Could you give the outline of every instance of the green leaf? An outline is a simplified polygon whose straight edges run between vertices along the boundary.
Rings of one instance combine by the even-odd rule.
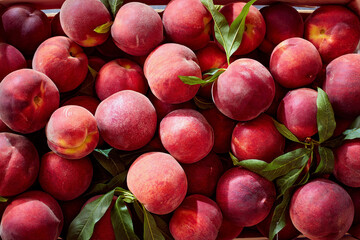
[[[274,124],[278,131],[286,138],[294,142],[301,143],[295,135],[288,129],[287,129],[285,125],[278,122],[274,119],[273,120]]]
[[[95,80],[98,73],[97,71],[88,65],[88,68],[90,73],[94,80]]]
[[[165,240],[164,236],[162,235],[160,230],[159,230],[155,221],[152,215],[146,209],[143,204],[144,222],[144,240]]]
[[[360,128],[360,116],[358,116],[352,123],[349,127],[349,129],[358,128]]]
[[[269,235],[269,239],[271,240],[285,227],[286,223],[286,215],[288,210],[288,206],[291,199],[291,194],[290,190],[287,190],[284,194],[281,202],[275,207],[273,215],[270,226]]]
[[[181,81],[186,84],[191,85],[196,85],[200,84],[202,86],[212,83],[218,79],[218,77],[227,69],[220,68],[218,69],[211,69],[205,73],[204,72],[204,76],[209,76],[204,79],[204,80],[200,78],[193,76],[178,76]]]
[[[343,132],[343,133],[345,136],[343,140],[349,140],[353,139],[360,138],[360,128],[352,128],[354,129],[349,129]]]
[[[317,103],[317,125],[320,143],[324,142],[332,136],[336,127],[335,117],[334,114],[332,106],[326,93],[320,88],[318,88]]]
[[[315,175],[320,176],[326,174],[330,174],[333,172],[335,161],[333,151],[329,148],[318,146],[318,149],[320,157],[320,162],[317,167],[314,173]]]
[[[164,220],[159,216],[154,214],[153,217],[159,230],[161,233],[165,238],[165,240],[172,240],[174,239],[171,234],[169,228],[169,227],[165,220]]]
[[[125,182],[127,175],[128,170],[126,170],[111,179],[109,182],[105,183],[99,183],[94,186],[88,191],[86,195],[92,195],[103,194],[117,187],[123,186]]]
[[[104,34],[109,32],[113,23],[114,22],[110,21],[106,23],[96,27],[94,30],[95,32],[100,34]]]
[[[229,30],[228,35],[227,39],[226,37],[227,44],[229,48],[227,56],[227,60],[229,63],[231,55],[238,49],[241,44],[243,35],[245,28],[245,20],[251,6],[256,0],[252,0],[247,3],[246,3],[241,12],[237,17],[232,23]]]
[[[306,164],[305,164],[303,168],[298,169],[294,169],[285,175],[281,177],[276,180],[276,185],[278,189],[279,193],[277,197],[278,198],[284,195],[288,189],[289,189],[294,186],[304,168]]]
[[[71,223],[69,227],[67,236],[66,240],[86,240],[90,239],[93,233],[94,227],[97,222],[101,219],[109,207],[112,201],[114,194],[115,190],[112,190],[94,201],[85,205],[85,206],[77,216]]]
[[[268,163],[262,160],[253,159],[243,160],[239,161],[230,151],[230,156],[233,162],[233,165],[236,166],[240,166],[245,168],[262,176],[264,176],[264,172],[263,171],[268,165]]]
[[[215,107],[215,104],[211,101],[206,99],[199,96],[195,96],[193,99],[195,104],[198,108],[203,110],[210,109]]]
[[[132,221],[131,216],[125,203],[120,197],[118,197],[113,208],[111,212],[111,220],[113,227],[115,235],[116,240],[135,240],[139,239],[134,232],[134,229]]]
[[[137,201],[135,201],[134,204],[134,209],[137,215],[141,222],[142,223],[144,223],[144,216],[143,209],[139,202]]]
[[[114,177],[121,173],[122,172],[126,169],[124,164],[118,159],[116,159],[116,157],[120,157],[119,155],[115,156],[114,157],[111,153],[117,150],[115,150],[111,148],[109,149],[103,150],[99,149],[95,149],[92,154],[95,158],[101,165],[105,169]]]
[[[112,13],[113,17],[115,17],[118,11],[123,4],[124,1],[122,0],[101,0],[101,1],[110,12]]]
[[[186,84],[191,85],[205,84],[208,83],[204,80],[200,78],[193,76],[178,76],[181,81]]]
[[[4,203],[8,201],[8,199],[0,196],[0,202]]]

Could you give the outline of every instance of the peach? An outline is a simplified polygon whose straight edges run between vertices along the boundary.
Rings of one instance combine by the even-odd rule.
[[[6,37],[3,26],[2,21],[2,15],[3,13],[6,9],[6,7],[0,4],[0,42],[4,42],[5,44],[6,40]]]
[[[117,47],[112,37],[113,36],[109,36],[105,42],[101,44],[96,46],[96,49],[102,56],[107,57],[111,59],[120,58],[120,57],[122,58],[128,56],[122,50]]]
[[[28,69],[21,69],[13,72],[6,76],[0,84],[0,118],[8,127],[17,132],[24,133],[24,134],[34,132],[39,130],[45,126],[53,111],[57,109],[59,105],[59,92],[53,81],[44,74],[34,70]]]
[[[3,240],[21,239],[34,240],[57,240],[60,234],[63,226],[63,215],[60,207],[56,200],[46,193],[39,191],[30,191],[16,197],[9,205],[6,209],[1,220],[0,235]]]
[[[38,153],[35,147],[29,139],[21,135],[10,133],[4,133],[0,133],[0,174],[1,178],[0,191],[0,196],[7,197],[16,195],[21,193],[28,189],[36,180],[39,170],[39,165],[40,163]]]
[[[110,34],[110,30],[104,33],[98,33],[94,31],[96,28],[105,24],[110,24],[112,20],[111,16],[108,10],[103,3],[99,0],[66,0],[62,5],[60,11],[60,20],[61,26],[66,35],[71,39],[81,46],[86,47],[91,47],[99,45],[106,41],[106,40]]]
[[[171,112],[162,119],[159,128],[159,133],[161,141],[166,150],[176,159],[180,162],[188,164],[197,162],[209,154],[214,144],[214,133],[212,128],[203,115],[196,110],[188,109],[179,109]]]
[[[323,89],[327,94],[332,105],[335,113],[339,117],[346,118],[357,117],[360,113],[360,101],[359,97],[360,91],[360,54],[346,54],[332,61],[326,68],[326,79],[323,85]]]
[[[167,214],[175,210],[181,203],[184,199],[187,191],[187,181],[185,173],[183,169],[177,161],[170,154],[159,152],[150,152],[142,155],[133,162],[129,169],[127,177],[127,185],[129,189],[135,196],[146,208],[149,212],[162,215]]]
[[[265,22],[263,17],[258,9],[253,6],[251,6],[245,20],[245,28],[241,44],[237,50],[233,55],[241,55],[249,53],[256,49],[262,42],[265,36],[266,28]],[[240,2],[230,3],[225,5],[220,11],[224,16],[229,24],[230,25],[236,18],[239,15],[246,3]]]
[[[153,137],[156,129],[157,121],[156,112],[154,107],[148,98],[142,94],[131,90],[123,90],[112,95],[100,103],[96,111],[95,116],[101,136],[108,144],[115,148],[122,150],[130,151],[138,149],[146,145]]]
[[[60,92],[65,92],[73,90],[83,82],[88,72],[88,60],[86,55],[83,51],[82,48],[69,38],[62,36],[58,36],[47,39],[37,48],[32,61],[32,65],[33,69],[43,73],[49,77],[57,86]]]
[[[215,193],[216,185],[221,175],[222,175],[223,169],[222,163],[219,157],[215,153],[211,153],[196,163],[188,164],[181,164],[187,176],[188,188],[187,194],[200,194],[205,196],[210,197]]]
[[[253,159],[257,159],[265,161],[270,162],[277,157],[284,153],[285,143],[285,139],[279,132],[275,126],[272,119],[269,115],[263,114],[258,117],[250,121],[246,122],[241,122],[236,125],[233,131],[231,141],[231,148],[234,155],[240,160]]]
[[[266,34],[264,40],[259,47],[260,50],[270,55],[276,45],[285,40],[289,38],[296,37],[302,38],[304,30],[304,23],[302,18],[298,11],[293,7],[287,4],[283,3],[275,3],[264,7],[260,9],[260,11],[264,19],[266,26]]]
[[[317,103],[316,105],[317,97],[317,93],[315,90],[307,88],[300,88],[295,90],[289,91],[280,103],[278,108],[277,115],[278,120],[282,123],[300,140],[304,140],[308,137],[310,137],[317,133]]]
[[[353,220],[354,214],[354,206],[350,196],[344,189],[337,184],[329,180],[319,178],[309,182],[296,190],[292,197],[290,204],[290,218],[295,227],[306,237],[312,239],[335,239],[340,239],[349,229]]]
[[[59,200],[66,201],[72,200],[78,197],[86,191],[90,184],[92,179],[93,173],[93,167],[90,159],[86,157],[80,159],[74,160],[66,159],[59,156],[52,152],[50,152],[42,156],[40,167],[39,176],[39,182],[43,190],[48,193],[52,195],[55,199]]]
[[[270,58],[270,71],[274,79],[282,86],[288,88],[296,88],[305,86],[313,82],[322,69],[322,61],[319,53],[312,43],[302,38],[294,37],[295,38],[290,38],[283,41],[276,46],[273,51]]]
[[[210,39],[210,36],[212,24],[212,16],[203,4],[198,0],[171,0],[166,7],[163,14],[163,23],[167,37],[173,42],[181,44],[186,46],[194,50],[200,49],[206,46]]]
[[[30,4],[16,4],[9,7],[5,11],[2,16],[2,20],[5,33],[8,43],[12,45],[25,55],[29,56],[33,54],[38,46],[45,40],[51,36],[51,25],[50,21],[44,12],[41,11]]]
[[[194,97],[200,86],[201,85],[189,85],[182,82],[178,76],[195,76],[201,78],[201,71],[196,56],[192,50],[182,45],[173,43],[168,43],[160,46],[150,53],[145,62],[144,67],[144,73],[152,93],[161,101],[172,104],[182,103],[188,101]]]
[[[222,114],[215,106],[214,108],[208,109],[201,111],[201,112],[206,119],[212,127],[214,131],[214,142],[213,151],[217,153],[226,153],[230,151],[232,133],[236,124],[236,122]]]
[[[19,69],[26,68],[27,64],[25,59],[21,52],[11,45],[4,43],[0,43],[0,63],[1,61],[0,70],[0,83],[4,77],[10,73],[14,71]]]
[[[60,19],[60,12],[58,12],[51,20],[51,33],[52,31],[51,35],[54,36],[66,36],[66,35],[61,26]]]
[[[11,132],[11,130],[0,118],[0,132]]]
[[[123,51],[131,55],[138,56],[146,55],[162,42],[163,38],[163,27],[161,19],[158,13],[154,9],[147,5],[139,2],[133,2],[131,3],[127,3],[122,6],[117,13],[113,24],[111,28],[111,35],[113,38],[116,45]]]
[[[100,102],[99,100],[93,97],[84,95],[77,95],[79,96],[75,96],[69,99],[62,104],[62,106],[73,105],[77,105],[83,107],[93,114],[94,116],[96,111],[96,110]]]
[[[354,212],[354,219],[350,228],[348,232],[353,236],[356,238],[359,238],[360,234],[360,224],[359,226],[360,220],[360,192],[360,188],[346,188],[346,190],[349,194],[353,202],[355,211]]]
[[[222,175],[218,183],[216,191],[216,201],[222,211],[224,217],[227,218],[235,224],[241,226],[253,226],[264,220],[269,213],[276,198],[276,192],[274,184],[266,179],[257,174],[245,169],[239,167],[235,167],[228,170]]]
[[[146,95],[148,89],[148,85],[143,73],[142,68],[134,62],[130,60],[126,59],[116,59],[105,64],[100,70],[97,75],[95,85],[95,89],[98,97],[101,101],[113,94],[122,90],[132,90]]]
[[[360,139],[349,140],[344,142],[340,147],[338,147],[334,150],[335,162],[334,169],[333,173],[337,180],[346,185],[350,187],[360,187],[360,181],[359,177],[360,171]]]
[[[262,64],[255,60],[247,58],[242,58],[231,63],[225,72],[219,76],[218,80],[213,84],[212,91],[213,100],[216,106],[225,116],[238,121],[248,121],[255,118],[268,109],[273,101],[275,94],[275,83],[270,73]]]
[[[275,95],[271,105],[270,106],[266,111],[265,113],[273,117],[276,117],[277,113],[277,110],[279,105],[281,101],[285,96],[289,90],[283,87],[277,82],[275,80]]]
[[[215,240],[218,234],[222,221],[222,214],[220,209],[216,203],[208,197],[199,194],[195,194],[185,198],[181,205],[176,209],[170,221],[169,226],[170,231],[175,240],[185,240],[189,239],[198,240]]]
[[[219,232],[217,236],[216,240],[232,240],[238,237],[241,233],[243,229],[243,227],[235,224],[230,220],[224,217],[222,223],[221,228],[220,226]]]
[[[313,43],[320,53],[322,60],[326,63],[328,63],[334,59],[344,54],[353,53],[356,49],[360,39],[360,21],[357,15],[350,10],[343,6],[337,5],[324,5],[315,10],[305,21],[305,27],[304,38]]]
[[[47,124],[45,129],[47,141],[49,148],[58,155],[64,158],[71,159],[79,159],[84,157],[91,153],[94,150],[98,143],[99,137],[99,133],[95,117],[86,109],[80,106],[73,105],[69,105],[58,108],[51,116]]]

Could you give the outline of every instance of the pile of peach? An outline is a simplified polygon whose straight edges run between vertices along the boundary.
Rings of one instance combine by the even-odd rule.
[[[140,152],[135,161],[130,163],[125,183],[118,185],[129,190],[150,213],[158,215],[167,222],[170,235],[165,238],[193,240],[232,239],[240,235],[244,228],[258,231],[267,238],[278,191],[275,183],[242,167],[234,167],[229,152],[239,160],[256,159],[268,162],[299,147],[287,140],[276,128],[272,118],[283,124],[301,141],[317,137],[317,86],[326,92],[334,110],[337,125],[333,137],[341,135],[360,114],[360,55],[356,52],[360,37],[360,18],[344,5],[323,5],[311,14],[300,15],[291,5],[275,4],[258,9],[252,5],[246,18],[245,29],[241,44],[228,63],[223,47],[216,41],[212,16],[199,0],[172,0],[160,14],[144,3],[133,2],[124,4],[114,16],[100,0],[66,0],[55,17],[50,18],[30,4],[18,4],[7,7],[0,6],[0,233],[2,240],[53,240],[61,237],[65,239],[71,222],[85,205],[102,196],[87,194],[99,183],[109,183],[115,175],[93,156],[95,151],[113,148],[125,155]],[[309,182],[294,191],[287,211],[288,221],[276,239],[292,239],[302,234],[311,239],[340,239],[347,232],[360,239],[360,139],[354,138],[333,149],[335,160],[333,174],[319,178],[311,178]],[[101,219],[97,219],[91,239],[128,239],[115,234],[110,212],[117,196]],[[215,82],[203,86],[184,84],[178,76],[191,76],[202,78],[203,73],[214,68],[226,69]],[[231,24],[246,4],[238,2],[223,6],[220,11]],[[131,206],[127,205],[136,230],[136,215]],[[106,166],[118,166],[109,162]]]

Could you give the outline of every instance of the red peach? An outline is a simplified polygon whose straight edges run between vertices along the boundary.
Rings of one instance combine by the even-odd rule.
[[[222,224],[219,230],[216,240],[232,240],[238,237],[241,233],[243,229],[243,227],[235,224],[230,220],[226,218],[223,218]]]
[[[360,234],[360,207],[360,188],[346,188],[346,190],[349,194],[353,202],[354,206],[354,219],[350,228],[348,232],[354,237],[357,238],[359,238]]]
[[[59,105],[59,93],[57,88],[53,81],[44,74],[30,69],[21,69],[13,72],[6,76],[0,84],[0,118],[8,127],[17,132],[24,133],[29,133],[37,131],[44,127],[53,111],[57,109]]]
[[[273,117],[276,117],[277,113],[277,110],[279,105],[281,101],[285,96],[289,90],[283,87],[277,82],[275,80],[275,95],[271,105],[270,106],[266,111],[265,113]]]
[[[0,63],[1,61],[0,68],[0,83],[4,77],[10,73],[14,71],[19,69],[26,68],[27,64],[25,59],[21,52],[14,47],[8,44],[4,43],[0,43]]]
[[[32,65],[33,69],[43,73],[49,77],[57,86],[60,92],[65,92],[73,90],[83,82],[88,72],[88,60],[86,55],[83,51],[82,48],[69,38],[62,36],[58,36],[47,39],[37,48],[32,61]]]
[[[121,7],[116,15],[114,22],[111,28],[111,34],[116,45],[123,51],[131,55],[138,56],[146,55],[162,42],[163,38],[163,25],[159,14],[151,7],[145,4],[137,2],[133,2],[131,3],[127,3]]]
[[[32,142],[25,137],[21,135],[10,133],[0,133],[0,174],[1,178],[0,185],[0,196],[7,197],[16,195],[21,193],[28,189],[36,180],[39,170],[39,165],[40,163],[38,153]]]
[[[110,58],[110,59],[121,58],[127,57],[127,54],[117,47],[112,37],[113,36],[109,36],[105,42],[97,46],[96,45],[96,49],[102,56]]]
[[[201,70],[198,64],[198,61],[193,51],[185,46],[173,43],[168,43],[160,46],[150,53],[145,62],[144,67],[144,73],[147,80],[148,80],[149,86],[153,94],[160,100],[167,103],[174,104],[180,103],[188,101],[194,97],[200,86],[201,85],[189,85],[182,82],[178,76],[195,76],[201,78]]]
[[[0,132],[11,132],[11,130],[0,118]]]
[[[208,197],[199,194],[195,194],[185,198],[181,205],[177,208],[172,216],[169,224],[169,228],[171,233],[175,240],[185,240],[189,239],[196,240],[215,240],[218,234],[222,221],[222,214],[220,209],[216,203]]]
[[[50,35],[55,36],[66,36],[66,35],[61,26],[60,19],[60,12],[58,12],[51,20],[51,30],[52,34]]]
[[[96,110],[100,102],[99,100],[93,97],[84,95],[78,95],[80,96],[76,96],[69,99],[62,104],[62,106],[73,105],[77,105],[83,107],[93,114],[94,116],[96,111]]]
[[[150,212],[161,215],[169,213],[175,210],[181,203],[185,197],[187,189],[187,181],[185,173],[183,169],[180,165],[171,155],[160,152],[149,152],[151,153],[146,153],[137,158],[128,171],[127,180],[127,185],[129,189],[135,196],[146,208]]]
[[[159,128],[159,133],[161,141],[166,150],[176,159],[180,162],[189,164],[197,162],[209,154],[214,144],[214,133],[212,128],[203,115],[195,110],[189,109],[179,109],[171,112],[162,119]]]
[[[6,38],[2,22],[2,15],[3,13],[6,9],[6,7],[0,4],[0,42],[4,42],[4,43],[6,42]]]
[[[99,137],[99,132],[97,128],[97,124],[94,116],[86,109],[80,106],[73,105],[69,105],[58,108],[51,116],[47,124],[45,129],[47,141],[49,148],[61,157],[69,159],[79,159],[84,157],[91,153],[94,150],[98,143]]]

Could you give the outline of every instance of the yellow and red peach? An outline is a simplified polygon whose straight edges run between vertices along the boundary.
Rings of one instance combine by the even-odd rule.
[[[212,24],[212,19],[211,15],[204,5],[198,0],[171,0],[166,7],[163,14],[163,24],[165,29],[166,35],[172,42],[178,43],[186,46],[194,50],[200,49],[206,46],[210,39],[210,36]]]
[[[0,196],[6,197],[10,196],[14,196],[23,192],[29,188],[35,181],[38,175],[40,162],[37,150],[30,140],[24,136],[16,134],[3,132],[5,133],[0,133],[0,157],[1,161],[0,166],[0,174],[1,178],[0,185]]]
[[[197,162],[209,154],[214,144],[214,133],[212,128],[203,115],[197,111],[192,109],[179,109],[171,112],[164,117],[160,123],[159,129],[159,133],[161,141],[166,150],[176,159],[180,162],[188,164]]]
[[[273,51],[270,58],[270,71],[275,81],[284,87],[289,88],[296,88],[305,86],[312,83],[315,79],[322,69],[322,61],[319,52],[312,43],[302,38],[294,37],[296,38],[290,38],[283,41],[276,46]]]
[[[236,125],[233,131],[231,141],[231,148],[234,155],[240,160],[253,159],[257,159],[265,161],[270,162],[277,157],[284,153],[285,143],[285,139],[279,132],[275,126],[273,121],[271,117],[265,114],[263,114],[258,117],[250,121],[246,122],[241,122]]]
[[[58,36],[47,39],[37,48],[32,61],[32,65],[33,69],[43,73],[49,77],[56,85],[61,93],[73,90],[83,82],[88,72],[88,60],[86,55],[83,51],[82,48],[69,38],[62,36]]]
[[[169,227],[171,234],[175,240],[185,240],[189,239],[196,240],[215,240],[217,236],[223,219],[221,211],[216,202],[205,196],[199,194],[195,194],[185,198],[181,205],[177,208],[171,218],[169,223]]]
[[[106,41],[106,40],[110,34],[110,30],[104,33],[99,33],[95,31],[96,28],[104,25],[105,24],[111,24],[112,20],[110,13],[103,3],[99,0],[66,0],[62,5],[60,11],[60,20],[61,26],[66,35],[71,39],[81,46],[86,47],[91,47],[99,45]]]
[[[44,74],[31,69],[19,69],[7,75],[0,84],[0,117],[7,126],[13,130],[24,134],[34,132],[39,130],[45,126],[52,113],[58,108],[60,98],[58,89],[51,79]]]
[[[179,163],[170,154],[159,152],[150,152],[142,155],[135,160],[128,171],[127,180],[127,185],[129,189],[135,196],[145,207],[149,212],[162,215],[167,214],[175,210],[181,203],[184,199],[187,191],[187,181],[185,172]]]
[[[257,174],[243,168],[236,167],[228,170],[222,175],[218,183],[216,191],[216,201],[222,211],[224,217],[227,218],[235,224],[241,226],[253,226],[264,220],[270,211],[276,198],[276,192],[274,184],[266,179]]]
[[[182,103],[188,101],[194,97],[199,89],[200,85],[189,85],[182,82],[178,76],[195,76],[201,79],[201,71],[196,56],[192,50],[182,45],[173,43],[166,43],[156,48],[146,59],[144,66],[144,73],[152,93],[161,101],[172,104]]]
[[[26,68],[27,64],[25,59],[21,52],[11,45],[10,45],[6,43],[0,43],[0,63],[1,61],[0,68],[0,83],[4,77],[10,73],[14,71],[19,69]]]
[[[334,59],[344,54],[353,53],[356,49],[360,39],[360,21],[358,16],[353,12],[344,6],[336,5],[325,5],[316,9],[305,21],[305,27],[304,38],[313,43],[318,50],[324,62],[328,63]]]
[[[78,197],[86,191],[90,184],[92,179],[93,173],[93,167],[91,161],[88,157],[80,158],[82,159],[71,160],[63,158],[52,152],[49,152],[42,156],[39,173],[39,182],[43,190],[51,195],[58,200],[67,201],[72,200]]]
[[[14,4],[6,9],[2,16],[2,21],[7,42],[17,48],[23,55],[29,56],[33,54],[38,46],[45,40],[51,36],[51,25],[50,21],[44,12],[36,8],[30,4]]]
[[[255,118],[268,109],[274,99],[275,93],[275,83],[270,73],[262,64],[255,60],[246,58],[242,58],[231,63],[225,72],[219,76],[218,80],[213,84],[212,91],[213,100],[216,106],[225,116],[238,121],[248,121]]]
[[[154,9],[147,5],[139,2],[133,2],[131,3],[127,3],[121,7],[116,15],[114,22],[111,28],[111,35],[116,45],[123,51],[131,55],[138,56],[143,56],[148,54],[163,41],[163,25],[160,16]]]
[[[99,137],[99,133],[95,117],[86,109],[80,106],[72,105],[68,105],[59,108],[52,114],[47,124],[45,129],[47,141],[49,148],[58,155],[64,158],[71,159],[79,159],[84,157],[91,153],[94,150],[98,143]]]
[[[354,206],[350,196],[341,186],[329,180],[319,178],[309,182],[296,190],[292,197],[290,204],[290,218],[295,227],[306,237],[312,239],[340,239],[349,229],[352,223],[354,216]]]
[[[112,95],[100,103],[96,111],[95,116],[101,136],[108,144],[115,148],[122,150],[130,151],[138,149],[146,145],[151,140],[155,133],[157,122],[156,112],[154,107],[148,98],[142,94],[131,90],[123,90]]]
[[[130,60],[126,59],[116,59],[105,64],[100,70],[97,75],[95,84],[95,88],[98,98],[102,100],[117,92],[124,90],[132,90],[144,94],[148,91],[148,85],[146,80],[144,76],[142,68],[134,62]]]
[[[5,211],[1,220],[1,226],[0,237],[4,240],[22,239],[33,240],[56,240],[60,235],[63,225],[63,215],[60,207],[56,200],[46,193],[39,191],[30,191],[16,197],[8,206]]]

